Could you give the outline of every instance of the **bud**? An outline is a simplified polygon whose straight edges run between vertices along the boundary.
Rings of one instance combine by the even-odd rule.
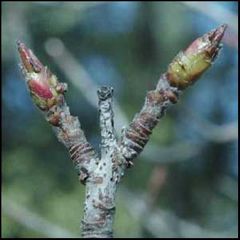
[[[222,46],[220,42],[223,36],[227,26],[226,24],[225,24],[205,34],[201,37],[195,40],[185,51],[181,52],[177,55],[169,66],[167,71],[166,76],[171,86],[176,87],[181,90],[193,84],[201,74],[207,70],[211,65],[215,59],[218,53]]]
[[[26,72],[31,73],[36,72],[40,72],[43,67],[44,67],[42,64],[32,52],[31,50],[26,47],[24,43],[23,43],[18,40],[17,43],[18,49],[20,56],[20,57],[22,61],[22,66]]]
[[[48,68],[43,65],[33,53],[30,49],[27,48],[24,44],[17,40],[18,50],[20,55],[21,61],[21,68],[27,83],[30,94],[35,104],[42,110],[47,110],[61,101],[62,101],[62,97],[60,97],[66,89],[66,84],[58,83],[56,76],[52,74]]]

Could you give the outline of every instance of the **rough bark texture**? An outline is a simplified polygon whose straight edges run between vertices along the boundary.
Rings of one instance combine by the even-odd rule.
[[[113,122],[112,97],[113,89],[108,87],[103,87],[98,91],[99,103],[100,122],[101,134],[101,158],[93,174],[87,179],[86,186],[86,194],[84,212],[84,218],[82,222],[82,228],[83,230],[82,237],[102,237],[108,238],[113,237],[113,232],[112,228],[115,211],[115,199],[117,186],[124,173],[125,165],[125,160],[121,157],[117,143],[115,133]]]
[[[145,101],[144,105],[140,113],[136,115],[126,131],[124,131],[123,137],[120,143],[121,152],[127,161],[132,161],[141,152],[148,141],[153,129],[157,124],[162,116],[165,110],[171,102],[174,103],[177,101],[177,96],[178,92],[176,88],[170,87],[170,86],[164,74],[159,81],[158,85],[156,89],[148,92]]]
[[[17,43],[22,63],[20,66],[32,98],[35,104],[41,111],[44,115],[46,119],[52,127],[59,141],[68,149],[75,168],[79,177],[80,181],[84,183],[87,178],[96,166],[98,159],[94,150],[86,138],[80,126],[80,123],[77,117],[73,117],[70,112],[64,97],[64,94],[67,90],[67,85],[58,82],[56,77],[40,62],[30,49],[26,48],[24,44],[18,41]]]
[[[157,124],[169,105],[171,103],[175,104],[181,91],[194,83],[199,77],[199,76],[209,68],[215,59],[221,47],[220,43],[227,25],[223,25],[218,28],[213,30],[197,39],[184,51],[178,54],[169,65],[166,73],[162,74],[157,84],[156,89],[148,92],[146,96],[144,104],[140,112],[134,118],[127,129],[124,131],[122,139],[120,143],[121,152],[125,159],[130,162],[141,152],[148,141],[153,129]]]
[[[180,92],[195,82],[201,74],[209,68],[216,57],[221,47],[220,43],[227,25],[223,25],[204,35],[196,40],[184,51],[179,53],[169,65],[166,73],[162,74],[157,84],[156,89],[147,93],[143,107],[123,133],[119,141],[116,138],[114,127],[112,103],[113,89],[110,87],[103,87],[98,90],[101,135],[101,158],[99,158],[92,147],[88,142],[81,128],[78,118],[71,116],[69,109],[64,98],[64,94],[66,91],[66,84],[59,83],[56,78],[37,58],[23,43],[18,42],[18,48],[22,63],[21,68],[25,78],[31,96],[35,104],[44,115],[46,119],[52,126],[57,136],[58,140],[64,144],[68,149],[72,160],[82,183],[86,185],[86,194],[84,206],[84,216],[82,222],[82,236],[86,238],[109,238],[113,237],[113,223],[115,211],[115,199],[117,187],[121,178],[124,174],[126,168],[132,166],[132,160],[137,157],[148,141],[153,129],[159,121],[167,107],[172,103],[176,103]]]

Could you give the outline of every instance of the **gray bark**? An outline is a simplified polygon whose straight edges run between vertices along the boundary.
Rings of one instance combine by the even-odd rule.
[[[113,89],[109,87],[103,87],[98,91],[99,103],[100,122],[101,134],[101,158],[97,164],[98,165],[86,181],[86,193],[84,211],[84,217],[82,221],[82,236],[86,238],[109,238],[113,237],[113,223],[115,212],[115,199],[117,187],[120,179],[123,175],[125,167],[125,159],[120,154],[120,150],[118,146],[114,128],[112,104]]]
[[[149,91],[146,96],[144,104],[140,112],[134,118],[127,129],[124,130],[119,141],[115,135],[112,104],[113,89],[109,87],[103,87],[98,91],[101,135],[101,158],[99,158],[92,147],[88,142],[80,126],[78,118],[71,116],[69,109],[64,99],[65,85],[57,82],[57,78],[50,73],[36,57],[23,43],[18,42],[18,48],[22,62],[22,69],[34,102],[44,114],[47,121],[53,126],[59,141],[63,143],[69,150],[70,155],[82,183],[86,185],[86,194],[84,206],[84,216],[82,222],[82,236],[86,238],[109,238],[113,237],[113,223],[115,212],[115,199],[117,187],[126,168],[132,165],[132,160],[138,156],[145,146],[148,141],[153,129],[157,124],[169,105],[177,102],[180,91],[188,87],[194,83],[204,71],[209,68],[216,57],[221,47],[220,43],[226,28],[225,24],[213,30],[194,41],[184,52],[180,52],[169,65],[166,73],[162,74],[155,90]]]

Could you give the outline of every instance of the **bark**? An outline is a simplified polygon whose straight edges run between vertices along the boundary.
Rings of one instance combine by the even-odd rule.
[[[220,43],[227,25],[223,25],[218,28],[213,30],[194,41],[185,51],[179,53],[169,65],[167,70],[160,78],[155,89],[147,93],[144,104],[141,110],[134,118],[127,129],[123,130],[120,140],[117,140],[114,128],[114,124],[112,104],[113,89],[110,87],[101,87],[98,91],[100,120],[101,136],[101,157],[99,158],[90,144],[87,140],[81,127],[78,118],[71,115],[64,96],[67,89],[66,84],[59,83],[55,75],[52,74],[23,43],[18,42],[18,49],[22,61],[21,68],[25,78],[29,91],[34,103],[44,115],[46,119],[53,128],[59,141],[63,143],[69,151],[72,160],[79,176],[81,182],[86,185],[86,191],[84,207],[84,216],[82,222],[82,236],[86,238],[109,238],[113,237],[113,223],[115,212],[115,200],[117,187],[124,174],[126,168],[133,165],[132,161],[139,155],[148,141],[152,131],[163,115],[168,106],[172,103],[176,103],[180,92],[195,82],[203,72],[207,70],[215,59],[221,47]]]
[[[156,89],[148,92],[146,96],[144,104],[140,112],[134,118],[127,129],[123,131],[123,136],[119,144],[122,154],[127,161],[131,163],[133,159],[139,155],[148,141],[153,129],[157,124],[167,108],[171,103],[176,104],[181,91],[193,84],[213,63],[221,47],[220,42],[226,29],[226,25],[223,25],[218,28],[213,30],[197,39],[184,51],[178,54],[169,65],[166,73],[162,74],[157,84]]]
[[[69,151],[69,153],[80,180],[84,184],[89,175],[97,165],[98,159],[97,155],[91,145],[87,140],[81,127],[78,118],[71,115],[69,108],[65,100],[64,95],[67,90],[67,85],[64,83],[59,83],[56,78],[37,58],[24,44],[19,41],[17,43],[19,52],[22,62],[20,66],[28,87],[31,96],[35,104],[40,110],[48,122],[52,127],[58,139]]]
[[[115,133],[113,120],[112,99],[113,89],[109,87],[103,87],[98,91],[99,103],[100,122],[101,134],[101,158],[93,174],[87,179],[86,186],[86,192],[84,212],[84,218],[82,222],[82,230],[83,228],[82,236],[88,238],[92,237],[105,238],[109,238],[113,237],[113,223],[115,212],[115,199],[117,187],[121,177],[123,176],[125,167],[125,159],[121,157]]]

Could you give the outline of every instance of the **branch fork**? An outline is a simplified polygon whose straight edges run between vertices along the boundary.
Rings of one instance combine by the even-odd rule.
[[[99,115],[101,134],[101,154],[100,158],[86,138],[77,117],[72,116],[65,100],[64,95],[67,90],[67,84],[58,82],[56,75],[52,74],[50,70],[41,63],[31,50],[19,41],[17,42],[19,54],[21,59],[21,69],[26,80],[27,86],[34,103],[39,109],[52,127],[58,139],[68,150],[72,161],[80,180],[86,187],[86,193],[84,207],[84,216],[82,222],[82,236],[86,238],[109,238],[113,237],[113,223],[115,212],[115,199],[117,187],[127,168],[133,165],[133,160],[141,153],[148,141],[152,131],[164,114],[169,105],[177,103],[180,93],[186,88],[196,82],[200,75],[208,69],[216,58],[221,47],[220,43],[226,29],[225,24],[195,40],[186,50],[179,53],[168,66],[167,72],[161,75],[155,89],[147,92],[144,104],[141,110],[134,118],[127,128],[123,130],[121,136],[118,141],[114,127],[114,116],[112,104],[113,88],[105,86],[101,87],[97,92],[99,101]]]

